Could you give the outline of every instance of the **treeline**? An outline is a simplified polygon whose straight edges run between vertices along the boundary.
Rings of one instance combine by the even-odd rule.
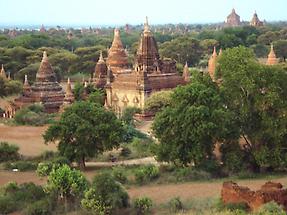
[[[101,34],[89,33],[82,33],[78,30],[72,30],[72,37],[68,39],[66,31],[54,31],[45,33],[35,32],[25,32],[11,39],[6,33],[0,34],[0,64],[4,64],[7,72],[10,72],[13,78],[23,81],[24,74],[28,74],[29,80],[32,82],[39,64],[43,50],[47,50],[51,63],[55,69],[59,79],[76,73],[82,73],[89,76],[94,70],[95,64],[98,59],[100,50],[103,51],[104,57],[107,57],[107,50],[111,45],[113,37],[113,31],[110,29]],[[287,28],[276,25],[270,25],[258,28],[246,26],[235,28],[227,28],[219,30],[206,26],[202,26],[184,33],[178,33],[175,28],[172,32],[164,33],[157,30],[154,35],[158,43],[160,55],[164,58],[173,58],[178,62],[179,72],[182,68],[186,61],[190,66],[203,68],[207,66],[208,59],[212,51],[214,46],[225,49],[235,47],[241,45],[252,48],[257,58],[266,58],[270,48],[270,44],[273,43],[277,57],[281,58],[281,61],[285,61],[287,54]],[[133,63],[141,31],[138,29],[127,33],[122,29],[121,34],[122,42],[129,52],[129,59],[131,64]]]

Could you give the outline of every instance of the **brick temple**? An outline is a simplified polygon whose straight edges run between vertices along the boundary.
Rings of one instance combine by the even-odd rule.
[[[135,58],[135,63],[131,66],[129,65],[126,51],[123,47],[118,28],[114,32],[114,39],[111,47],[108,52],[106,63],[101,55],[95,68],[94,79],[94,84],[98,87],[106,90],[106,106],[114,110],[117,114],[121,114],[126,107],[137,107],[143,109],[146,99],[154,92],[162,90],[166,90],[174,88],[179,85],[185,84],[189,79],[188,67],[186,64],[184,76],[180,76],[177,72],[176,67],[176,62],[173,60],[160,58],[156,41],[151,31],[147,19],[144,25],[144,30],[140,38],[139,44]]]
[[[39,103],[43,105],[45,112],[50,113],[54,113],[59,111],[63,103],[65,97],[65,93],[60,85],[57,81],[56,75],[50,63],[49,62],[48,57],[46,51],[44,51],[42,60],[39,68],[36,75],[36,80],[32,86],[30,86],[28,80],[27,75],[25,75],[25,80],[23,86],[23,91],[21,96],[15,99],[11,106],[16,110],[34,103]]]

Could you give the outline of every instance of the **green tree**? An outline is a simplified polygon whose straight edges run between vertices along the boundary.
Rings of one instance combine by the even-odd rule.
[[[83,195],[84,191],[88,189],[88,183],[86,179],[79,170],[72,169],[67,165],[65,163],[65,165],[52,169],[48,177],[47,182],[45,189],[46,192],[49,193],[55,194],[58,198],[58,200],[63,202],[64,203],[66,208],[67,208],[68,203],[74,203],[75,200],[80,199]]]
[[[202,53],[202,48],[199,41],[191,37],[186,36],[182,36],[170,41],[164,43],[160,45],[160,49],[159,50],[162,56],[167,58],[171,58],[177,60],[178,63],[185,64],[186,62],[190,65],[194,65],[198,63]]]
[[[286,61],[287,53],[287,40],[279,40],[275,42],[274,43],[274,47],[277,58],[278,57],[282,58],[284,62]]]
[[[194,75],[194,77],[190,84],[186,86],[178,87],[171,96],[172,104],[156,115],[152,128],[160,143],[156,153],[159,160],[164,161],[171,161],[177,164],[186,165],[192,163],[196,166],[198,166],[207,159],[212,157],[215,141],[232,138],[236,138],[237,131],[232,123],[232,115],[224,106],[217,87],[211,80],[209,76]]]
[[[94,178],[92,186],[85,194],[85,198],[81,202],[82,206],[87,210],[95,214],[103,214],[101,215],[110,214],[118,214],[114,212],[118,209],[128,207],[129,203],[129,198],[128,194],[120,183],[115,180],[109,173],[104,173],[99,175]]]
[[[123,141],[124,130],[120,120],[117,119],[114,113],[106,110],[95,103],[87,102],[75,102],[72,106],[68,107],[62,115],[59,121],[54,124],[55,125],[50,126],[43,136],[46,143],[58,141],[58,147],[60,154],[67,157],[71,161],[76,161],[82,169],[85,167],[85,157],[92,157],[105,151],[110,150],[119,145]]]
[[[268,168],[274,168],[286,165],[286,140],[287,130],[286,132],[287,123],[286,116],[287,104],[286,100],[287,96],[287,88],[286,84],[287,78],[287,74],[281,67],[272,67],[259,64],[254,56],[252,50],[242,47],[228,49],[219,60],[219,65],[215,74],[222,79],[220,89],[225,101],[227,108],[236,114],[234,120],[239,127],[240,136],[247,142],[244,147],[251,157],[252,166],[256,171],[259,167]]]
[[[156,113],[160,111],[164,108],[170,105],[172,101],[172,100],[171,96],[173,91],[171,90],[167,90],[169,91],[161,91],[153,93],[146,101],[145,104],[145,110],[154,113]]]

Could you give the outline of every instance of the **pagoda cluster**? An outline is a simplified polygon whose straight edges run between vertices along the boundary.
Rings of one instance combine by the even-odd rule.
[[[210,58],[208,62],[208,68],[207,70],[209,74],[213,81],[214,79],[215,81],[215,74],[217,62],[218,58],[222,55],[222,49],[220,49],[219,53],[217,56],[216,47],[214,47],[213,53]],[[278,64],[278,58],[276,56],[274,49],[273,44],[271,44],[270,53],[269,51],[268,57],[266,62],[267,63],[265,64],[270,66]]]
[[[116,113],[121,114],[124,109],[129,106],[133,107],[144,108],[145,101],[153,92],[175,88],[177,86],[189,82],[189,74],[187,63],[184,68],[183,76],[178,75],[176,67],[176,61],[169,59],[161,59],[158,50],[157,44],[146,19],[144,26],[144,30],[140,38],[139,44],[135,58],[134,64],[131,64],[128,59],[128,54],[123,45],[120,36],[120,31],[117,29],[114,30],[114,38],[106,59],[104,58],[102,52],[97,62],[91,83],[96,87],[106,91],[106,99],[105,103],[107,107],[113,109]],[[63,90],[61,85],[57,82],[56,75],[48,59],[47,53],[44,51],[42,60],[36,76],[36,81],[31,87],[26,74],[25,77],[22,95],[9,105],[5,114],[6,117],[13,117],[16,110],[33,103],[39,103],[43,105],[45,112],[52,113],[61,111],[74,102],[74,97],[70,80],[67,81],[66,91]]]
[[[235,9],[232,9],[232,11],[227,17],[224,23],[224,26],[227,27],[237,27],[241,25],[242,25],[242,23],[240,19],[240,16],[236,13]],[[250,26],[259,27],[264,25],[264,22],[260,21],[256,12],[256,10],[251,20],[249,23],[250,23]]]

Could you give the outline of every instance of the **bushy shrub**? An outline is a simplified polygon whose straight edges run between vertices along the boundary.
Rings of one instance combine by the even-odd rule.
[[[153,205],[153,203],[151,199],[147,197],[141,197],[143,198],[138,198],[134,200],[134,204],[133,205],[137,212],[137,214],[141,215],[150,213],[151,211],[151,209]]]
[[[231,143],[225,143],[221,145],[220,150],[222,157],[221,157],[223,164],[224,168],[231,173],[236,173],[241,171],[245,169],[247,167],[243,164],[249,161],[245,159],[245,155],[239,144],[240,143],[234,142]]]
[[[123,146],[120,152],[120,156],[124,157],[128,157],[131,153],[131,151],[127,146]]]
[[[63,165],[69,165],[70,163],[66,157],[58,156],[60,157],[55,157],[51,160],[50,161],[42,162],[38,164],[36,172],[38,176],[42,177],[47,176],[49,175],[53,168],[58,168]]]
[[[38,164],[37,169],[36,171],[37,175],[41,177],[48,176],[49,174],[52,170],[52,164],[49,162],[42,162]]]
[[[202,170],[211,174],[212,176],[217,177],[221,176],[222,175],[221,171],[221,167],[217,159],[212,157],[212,158],[205,160],[199,164],[200,165],[196,168],[199,170]]]
[[[145,166],[139,167],[139,168],[135,170],[135,178],[136,182],[141,184],[144,183],[151,181],[159,177],[159,168],[153,165],[147,165],[149,166]]]
[[[25,171],[36,170],[37,166],[37,163],[36,163],[32,161],[30,161],[20,160],[20,161],[5,163],[5,164],[4,168],[8,170],[17,169],[20,171]]]
[[[215,209],[218,211],[229,211],[233,214],[239,215],[244,214],[249,210],[249,208],[247,204],[243,202],[241,203],[230,203],[226,204],[221,200],[223,199],[218,199],[215,203]]]
[[[81,172],[78,170],[73,169],[68,166],[67,164],[60,166],[57,168],[53,168],[48,177],[47,184],[45,188],[45,191],[50,194],[55,193],[59,200],[63,200],[68,203],[80,199],[83,195],[84,191],[87,190],[88,186],[88,182]]]
[[[115,180],[119,181],[119,182],[124,184],[125,183],[128,181],[126,173],[124,168],[122,167],[114,167],[112,171],[112,175],[115,179]]]
[[[41,186],[38,186],[32,183],[26,183],[19,185],[18,186],[15,182],[11,182],[2,187],[2,195],[0,195],[0,214],[4,213],[4,214],[12,212],[23,209],[25,207],[29,204],[42,199],[46,198],[46,196]]]
[[[33,203],[28,205],[26,209],[24,210],[24,214],[27,215],[48,215],[52,214],[52,211],[51,206],[48,200],[44,199],[39,201],[33,202]]]
[[[94,178],[92,186],[89,190],[85,192],[85,196],[81,203],[84,208],[89,211],[96,214],[109,214],[117,210],[117,209],[124,208],[128,207],[129,203],[129,197],[127,193],[123,187],[120,183],[116,181],[112,175],[108,173],[103,173],[98,175]]]
[[[19,158],[19,152],[18,154],[19,148],[19,147],[15,145],[11,145],[6,142],[0,142],[0,162],[16,160]]]
[[[286,213],[283,208],[273,201],[263,205],[256,214],[257,215],[286,215]]]
[[[178,181],[184,181],[201,180],[208,180],[212,178],[211,174],[207,172],[202,170],[198,170],[191,167],[183,167],[185,168],[180,168],[176,169],[176,177]]]
[[[0,214],[7,214],[15,211],[16,209],[17,211],[17,201],[16,203],[12,196],[1,196],[0,194]]]
[[[40,156],[41,160],[48,160],[53,158],[57,156],[59,154],[56,152],[47,150],[43,152],[43,154],[42,152]]]
[[[180,211],[184,209],[183,204],[179,197],[174,197],[176,198],[172,198],[168,203],[168,205],[170,212],[176,212]]]
[[[24,125],[32,125],[37,126],[46,124],[52,122],[52,118],[53,116],[43,112],[43,107],[35,104],[21,109],[16,112],[14,119],[17,124]]]

